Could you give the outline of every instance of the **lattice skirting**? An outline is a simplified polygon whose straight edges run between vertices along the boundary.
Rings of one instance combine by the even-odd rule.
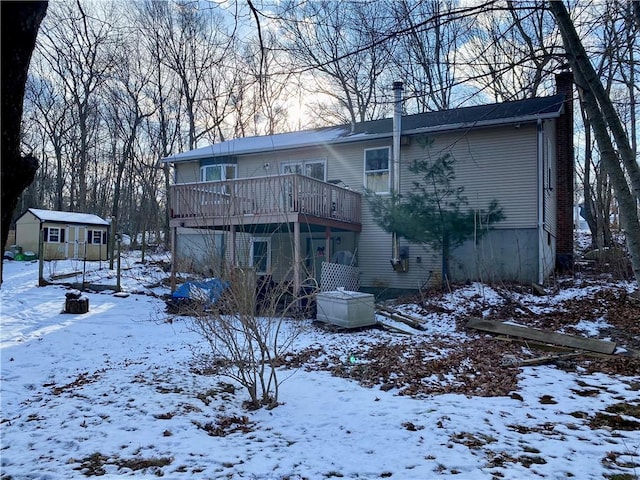
[[[321,271],[321,283],[320,287],[321,291],[331,291],[336,290],[339,286],[349,291],[358,291],[360,286],[360,273],[359,268],[342,264],[326,262],[322,262]]]

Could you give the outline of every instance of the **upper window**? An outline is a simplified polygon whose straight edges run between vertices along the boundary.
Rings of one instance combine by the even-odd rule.
[[[234,164],[217,164],[215,165],[210,165],[202,166],[200,171],[201,181],[205,182],[214,181],[219,181],[235,179],[236,177],[236,170],[237,166]]]
[[[325,160],[309,160],[303,161],[285,162],[281,164],[281,174],[295,173],[300,174],[323,181],[326,179],[326,173]]]
[[[385,147],[381,148],[366,149],[364,157],[364,174],[365,172],[364,184],[365,188],[376,193],[386,193],[390,191],[389,178],[390,154],[391,150],[390,147]]]

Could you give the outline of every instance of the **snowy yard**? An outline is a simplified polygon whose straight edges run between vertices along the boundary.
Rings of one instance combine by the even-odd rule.
[[[88,293],[90,312],[79,316],[61,313],[67,288],[59,285],[37,287],[38,263],[5,261],[1,300],[1,479],[59,479],[128,476],[139,478],[267,479],[380,478],[415,479],[444,478],[471,479],[523,478],[640,479],[640,361],[628,354],[638,346],[639,308],[625,299],[636,284],[571,278],[545,297],[473,284],[444,295],[434,295],[421,305],[406,304],[398,307],[424,320],[425,330],[406,335],[374,328],[338,333],[303,319],[303,332],[281,370],[280,407],[247,412],[241,406],[247,394],[227,379],[201,373],[194,363],[194,354],[203,349],[202,340],[189,330],[186,317],[167,316],[160,295],[169,291],[161,281],[167,276],[159,266],[127,265],[122,284],[129,297],[114,297],[112,291]],[[613,358],[583,355],[539,366],[518,367],[518,361],[550,354],[533,345],[508,342],[463,327],[470,316],[509,320],[538,328],[614,340],[619,346]],[[58,274],[80,267],[62,261],[54,267]],[[103,262],[100,273],[115,278]]]

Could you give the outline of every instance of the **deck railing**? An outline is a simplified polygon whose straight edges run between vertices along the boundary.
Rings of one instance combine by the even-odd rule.
[[[351,223],[361,223],[361,194],[335,185],[298,174],[284,174],[284,175],[238,179],[225,181],[187,183],[174,185],[170,190],[170,199],[173,218],[198,217],[204,219],[242,217],[249,215],[262,215],[269,216],[296,213]]]

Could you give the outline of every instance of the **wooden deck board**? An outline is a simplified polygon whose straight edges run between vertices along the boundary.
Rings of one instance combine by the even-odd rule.
[[[590,351],[607,354],[612,354],[616,347],[616,343],[604,340],[583,337],[553,332],[548,332],[528,327],[510,324],[498,321],[493,321],[476,318],[473,318],[467,323],[467,327],[488,332],[512,336],[580,349]]]

